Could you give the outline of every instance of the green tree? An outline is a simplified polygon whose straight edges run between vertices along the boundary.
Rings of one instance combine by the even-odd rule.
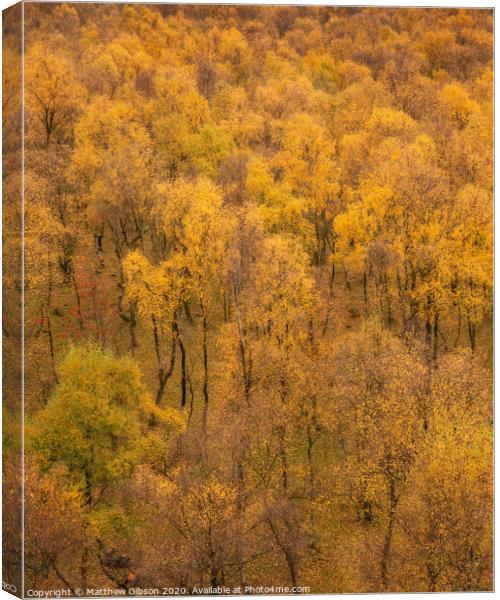
[[[155,409],[142,383],[139,368],[130,358],[116,358],[110,353],[95,347],[83,348],[74,347],[69,351],[60,367],[60,381],[44,409],[36,414],[29,432],[30,446],[35,453],[42,471],[49,471],[56,466],[64,466],[73,482],[81,491],[85,506],[91,506],[109,485],[129,475],[134,465],[141,457],[141,441],[145,433],[151,415],[161,416],[165,414]]]

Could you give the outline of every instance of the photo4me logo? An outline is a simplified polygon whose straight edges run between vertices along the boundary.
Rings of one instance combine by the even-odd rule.
[[[302,593],[307,594],[311,591],[309,586],[266,586],[262,585],[260,586],[244,585],[246,586],[229,587],[225,586],[195,587],[191,590],[191,595],[221,595],[258,594],[298,594]]]

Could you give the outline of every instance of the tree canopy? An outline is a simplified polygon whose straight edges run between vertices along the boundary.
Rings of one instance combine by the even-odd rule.
[[[26,588],[142,587],[259,586],[307,587],[313,592],[479,591],[492,589],[492,196],[493,16],[490,10],[456,9],[27,3],[25,7],[25,249],[25,399],[28,426]],[[13,197],[18,169],[8,147],[4,193]],[[17,261],[16,247],[5,241],[6,261]],[[18,215],[12,206],[3,218],[14,224]],[[14,59],[7,34],[4,62]]]

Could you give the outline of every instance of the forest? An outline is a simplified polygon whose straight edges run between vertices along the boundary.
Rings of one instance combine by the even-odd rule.
[[[362,8],[63,3],[24,4],[24,215],[19,195],[19,44],[17,29],[4,26],[4,218],[4,409],[4,502],[14,501],[24,473],[25,590],[105,588],[133,595],[135,589],[179,590],[186,595],[202,587],[288,586],[294,592],[488,591],[493,588],[493,407],[492,403],[493,189],[493,10],[482,9]],[[15,580],[19,567],[19,517],[13,512],[4,516],[4,580]],[[20,328],[19,293],[24,292],[24,472],[19,469]],[[15,234],[24,217],[24,253]]]

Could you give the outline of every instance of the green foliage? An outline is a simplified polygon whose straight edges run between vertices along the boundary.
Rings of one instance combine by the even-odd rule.
[[[150,409],[150,400],[142,384],[139,369],[129,358],[118,358],[98,348],[71,348],[60,368],[60,381],[45,408],[36,415],[30,428],[29,437],[29,446],[36,455],[42,470],[48,471],[55,466],[64,465],[71,479],[79,486],[86,501],[91,503],[94,494],[104,487],[129,475],[133,467],[141,457],[141,443]]]

